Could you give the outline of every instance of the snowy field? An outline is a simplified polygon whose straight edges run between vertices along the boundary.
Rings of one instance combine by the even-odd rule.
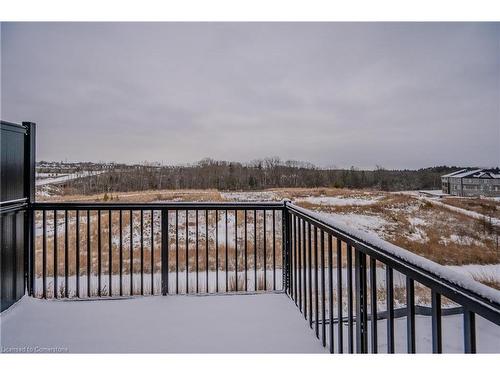
[[[103,171],[81,171],[81,172],[62,174],[36,173],[36,177],[35,186],[41,186],[69,181],[74,179],[97,175],[103,173]]]
[[[283,294],[260,294],[256,295],[239,295],[192,297],[181,296],[173,297],[147,297],[119,300],[63,302],[39,300],[26,297],[1,315],[0,345],[4,351],[27,347],[74,353],[94,352],[105,353],[155,352],[164,353],[321,353],[325,351],[291,301]]]

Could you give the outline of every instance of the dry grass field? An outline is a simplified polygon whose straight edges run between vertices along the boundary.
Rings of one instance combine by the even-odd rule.
[[[104,194],[85,196],[40,196],[37,200],[76,202],[88,201],[109,202],[207,201],[263,201],[289,199],[300,206],[322,213],[363,231],[374,233],[385,240],[446,266],[462,266],[487,267],[500,264],[499,234],[496,229],[486,228],[480,220],[474,218],[407,194],[327,188],[314,189],[276,189],[257,192],[219,192],[215,190],[149,191]],[[176,270],[194,272],[197,264],[200,271],[206,270],[206,263],[211,273],[217,269],[226,270],[225,215],[221,211],[216,219],[214,210],[209,212],[208,260],[205,251],[206,242],[204,213],[200,213],[198,244],[200,250],[196,258],[195,212],[188,212],[188,250],[186,254],[186,235],[185,212],[179,211],[178,223],[179,235],[177,242],[174,233],[174,212],[170,213],[169,268],[172,273]],[[130,214],[124,211],[122,219],[122,271],[126,274],[130,272],[131,257],[135,273],[140,269],[142,261],[145,273],[160,272],[160,224],[159,213],[145,211],[143,219],[143,249],[141,253],[140,212],[134,212],[132,233],[133,253],[130,257]],[[247,267],[252,270],[256,261],[257,268],[262,270],[264,265],[264,246],[266,250],[265,261],[267,267],[273,264],[273,241],[271,232],[272,218],[269,211],[266,218],[268,232],[265,246],[262,238],[253,239],[254,218],[251,212],[247,215]],[[234,211],[228,214],[227,270],[233,271],[228,282],[235,285],[234,269],[237,261],[239,273],[244,270],[244,211],[238,211],[238,253],[235,252]],[[119,273],[119,212],[111,212],[112,275]],[[73,276],[76,272],[76,240],[75,213],[70,211],[68,217],[69,274]],[[102,271],[108,273],[109,249],[108,211],[101,213],[101,252]],[[95,271],[98,267],[97,212],[90,211],[91,269]],[[468,209],[482,209],[491,213],[496,202],[470,199],[447,199],[446,203]],[[59,274],[64,276],[64,212],[58,212],[58,240]],[[86,215],[82,212],[80,218],[81,274],[85,274],[87,266],[86,245]],[[500,290],[500,277],[489,271],[481,270],[470,275],[475,279]],[[279,225],[276,225],[274,244],[275,267],[281,267],[281,242]],[[37,265],[41,265],[41,213],[37,215]],[[47,253],[47,275],[53,275],[53,251]],[[261,233],[263,222],[262,212],[257,213],[257,232]],[[53,231],[53,214],[47,212],[48,232]],[[53,249],[53,236],[48,236],[47,249]],[[153,221],[154,247],[151,253],[151,225]],[[215,231],[216,225],[218,229],[217,251]],[[242,287],[243,280],[238,279],[238,289]],[[281,219],[277,212],[275,219],[278,224]],[[41,275],[41,268],[37,266],[37,273]],[[151,255],[155,260],[151,267]],[[178,265],[173,261],[177,255]]]

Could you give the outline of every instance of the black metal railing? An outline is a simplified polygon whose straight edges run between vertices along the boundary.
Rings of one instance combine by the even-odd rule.
[[[385,351],[393,354],[396,350],[396,336],[401,336],[401,325],[396,333],[395,318],[403,319],[406,343],[404,350],[409,353],[416,353],[416,314],[430,315],[430,331],[421,331],[425,324],[418,330],[419,334],[432,338],[431,351],[440,354],[443,350],[443,333],[442,316],[457,312],[463,315],[463,350],[467,353],[476,353],[476,314],[493,323],[495,329],[500,330],[500,308],[498,292],[477,283],[474,291],[459,278],[448,277],[442,273],[443,267],[414,255],[408,256],[406,251],[380,241],[372,241],[362,238],[368,236],[352,235],[354,231],[333,225],[318,214],[286,202],[285,225],[287,242],[286,263],[286,291],[303,314],[324,346],[332,353],[354,352],[363,353]],[[379,328],[385,329],[384,342],[380,342]],[[427,307],[416,304],[416,299],[431,306]]]
[[[35,244],[33,287],[34,295],[44,298],[88,298],[107,296],[243,292],[275,291],[283,289],[282,233],[284,204],[280,203],[176,203],[121,204],[117,203],[38,203],[34,204]]]
[[[35,227],[32,282],[32,294],[42,298],[88,298],[148,295],[234,293],[277,291],[288,293],[323,344],[332,353],[402,352],[398,338],[404,337],[404,352],[417,353],[417,333],[432,337],[432,352],[443,352],[443,316],[463,314],[463,350],[468,353],[476,352],[476,314],[484,318],[500,329],[500,300],[493,290],[477,283],[475,289],[441,273],[443,267],[414,255],[406,257],[404,249],[389,249],[384,242],[368,239],[325,219],[318,214],[285,201],[260,203],[207,203],[189,202],[133,204],[129,203],[36,203],[32,206]],[[417,317],[429,316],[429,333],[417,329]]]

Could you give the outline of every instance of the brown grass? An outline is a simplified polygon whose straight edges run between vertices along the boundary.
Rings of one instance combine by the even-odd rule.
[[[472,211],[491,217],[495,218],[500,219],[500,202],[489,199],[485,199],[476,197],[472,198],[446,197],[442,199],[443,203],[456,207]]]
[[[153,253],[151,250],[151,212],[144,212],[143,249],[141,253],[141,245],[134,240],[132,257],[134,272],[140,272],[142,255],[144,272],[151,273],[151,254],[154,256],[154,271],[158,273],[161,266],[161,236],[159,224],[159,213],[155,212]],[[215,271],[217,262],[220,270],[226,270],[226,253],[228,271],[235,271],[236,248],[229,243],[226,250],[225,239],[221,234],[226,221],[223,212],[219,212],[219,244],[215,240],[216,215],[214,211],[209,211],[208,225],[209,231],[208,254],[208,264],[209,270]],[[186,270],[185,214],[180,212],[178,218],[178,231],[180,238],[176,242],[174,225],[175,221],[174,212],[169,213],[169,246],[168,255],[170,272]],[[194,212],[190,211],[188,216],[189,236],[187,256],[188,271],[196,271],[196,260],[198,260],[198,271],[205,271],[207,263],[206,252],[207,245],[204,226],[204,213],[199,213],[198,257],[196,257],[196,241],[194,237],[196,220]],[[247,228],[246,259],[248,268],[264,269],[263,217],[261,212],[257,218],[257,240],[254,244],[253,235],[254,218],[250,213],[247,217]],[[276,267],[281,267],[281,254],[280,217],[276,214],[276,234],[273,245],[271,218],[269,211],[266,217],[267,221],[265,254],[266,256],[266,269],[272,268],[274,255]],[[76,274],[76,256],[77,252],[76,239],[76,215],[74,211],[68,211],[68,275]],[[112,212],[111,217],[112,260],[111,269],[113,274],[119,274],[120,266],[120,254],[119,239],[120,233],[118,212]],[[90,211],[90,235],[91,273],[96,274],[98,267],[99,252],[98,235],[98,215],[96,211]],[[109,218],[107,210],[101,213],[101,269],[104,274],[109,273]],[[130,226],[130,212],[124,211],[122,219],[122,270],[124,274],[130,273],[130,238],[128,234]],[[57,263],[58,276],[63,276],[65,272],[65,255],[64,212],[58,212]],[[87,234],[86,213],[81,213],[79,230],[80,274],[87,275]],[[244,211],[238,211],[238,251],[238,271],[243,271],[245,266]],[[46,271],[49,276],[54,275],[54,235],[48,232],[46,242]],[[39,278],[42,274],[43,250],[43,238],[41,232],[36,235],[35,250],[36,248],[35,271]],[[133,211],[133,236],[140,236],[140,212]],[[53,223],[53,213],[47,212],[46,223]],[[229,228],[228,239],[234,238],[234,232]],[[37,213],[36,220],[41,224],[41,213]],[[254,265],[254,249],[256,253],[257,263]],[[176,253],[178,261],[176,265]]]

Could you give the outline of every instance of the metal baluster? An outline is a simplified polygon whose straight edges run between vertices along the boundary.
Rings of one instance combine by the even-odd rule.
[[[54,245],[53,243],[54,251],[53,257],[54,265],[53,264],[54,272],[54,278],[53,276],[54,282],[54,286],[53,284],[54,290],[54,298],[58,299],[58,272],[59,274],[58,265],[58,235],[57,210],[54,210],[53,214],[54,226]]]
[[[112,217],[111,210],[109,210],[108,213],[108,248],[109,246],[108,251],[109,253],[108,258],[109,270],[108,268],[109,276],[109,290],[108,295],[112,297]]]
[[[154,212],[155,211],[151,210],[151,260],[151,295],[154,295],[154,271],[155,266],[154,255]]]
[[[47,276],[47,254],[46,227],[46,212],[44,209],[42,212],[42,226],[43,230],[42,237],[42,295],[44,299],[47,298],[46,278]]]
[[[302,244],[303,250],[302,248],[303,264],[303,285],[304,289],[303,293],[304,305],[304,317],[307,321],[307,311],[308,313],[307,306],[307,261],[306,263],[307,257],[306,253],[307,255],[306,248],[307,250],[306,235],[306,224],[304,220],[302,220],[302,238],[303,236]]]
[[[322,304],[321,308],[322,310],[322,341],[323,347],[326,347],[326,321],[325,314],[326,316],[325,301],[325,264],[324,257],[325,259],[324,244],[324,232],[320,230],[320,237],[321,235],[320,244],[321,248],[320,252],[321,258],[321,282]]]
[[[133,280],[133,251],[134,247],[133,242],[133,212],[131,209],[129,212],[129,219],[130,233],[129,237],[130,247],[130,253],[129,257],[130,267],[129,273],[130,271],[130,296],[134,295]]]
[[[349,353],[353,353],[353,310],[353,301],[352,278],[352,246],[349,244],[347,244],[347,291],[348,297],[347,295],[348,303],[348,349]]]
[[[356,301],[356,351],[359,353],[367,353],[367,295],[366,290],[367,286],[366,273],[366,255],[355,248],[355,279]]]
[[[332,240],[332,236],[328,234],[328,269],[329,291],[329,295],[328,299],[329,303],[329,345],[330,353],[334,353],[334,339],[333,318],[333,272],[332,268],[333,264],[332,259],[333,255]]]
[[[258,211],[254,210],[254,239],[253,237],[254,245],[254,290],[257,291],[258,289],[257,270],[257,212]]]
[[[196,292],[198,295],[199,291],[199,232],[199,221],[198,217],[199,211],[195,209],[195,216],[196,214],[195,223],[195,229],[196,235],[195,239],[196,255]]]
[[[464,353],[476,353],[476,337],[475,318],[475,314],[464,306],[464,310],[463,314],[464,318]]]
[[[387,349],[388,353],[394,353],[394,302],[393,298],[394,294],[393,289],[393,270],[386,264],[386,287],[387,291],[386,295],[387,311]]]
[[[209,292],[209,245],[208,228],[209,224],[208,220],[208,210],[206,210],[205,213],[206,220],[205,231],[206,231],[205,236],[206,236],[205,246],[206,272],[206,290],[208,294]]]
[[[219,245],[218,238],[219,216],[219,212],[220,211],[216,210],[216,220],[215,231],[216,251],[216,293],[220,292],[219,291],[219,279],[218,275],[219,269]],[[207,285],[207,292],[208,290],[208,283]]]
[[[264,282],[264,289],[266,292],[267,288],[267,246],[266,231],[267,233],[266,226],[266,211],[264,208],[263,213],[263,240],[264,244],[263,249],[263,256],[264,260],[263,264]]]
[[[68,231],[68,210],[65,210],[64,218],[65,222],[64,224],[65,230],[65,237],[64,241],[65,251],[65,265],[64,263],[65,271],[65,298],[69,298],[69,290],[68,286],[69,282],[69,252]]]
[[[245,240],[244,248],[244,252],[245,272],[245,291],[248,291],[248,275],[247,277],[248,270],[247,247],[247,239],[248,241],[247,234],[247,210],[244,210],[244,242]]]
[[[293,298],[295,302],[296,306],[298,306],[297,289],[297,273],[298,275],[297,268],[297,251],[298,253],[297,246],[297,216],[293,214],[293,232],[292,230],[293,236],[293,242],[292,240],[293,246],[293,273],[292,271],[293,277],[293,286],[294,284],[293,293]]]
[[[308,223],[308,268],[309,274],[308,272],[309,304],[309,323],[311,329],[312,327],[312,248],[311,229],[311,225],[309,221]]]
[[[140,265],[141,275],[141,295],[144,295],[144,225],[143,210],[140,210],[140,244],[141,254]]]
[[[371,305],[371,341],[372,353],[378,353],[378,344],[377,321],[377,292],[376,269],[376,259],[371,257],[370,260],[370,269]]]
[[[162,210],[161,213],[161,264],[162,286],[162,295],[164,296],[168,295],[169,290],[169,245],[168,234],[169,230],[168,219],[168,210]]]
[[[442,330],[441,307],[441,295],[434,291],[431,292],[432,314],[432,345],[433,353],[442,353]]]
[[[237,292],[238,290],[238,250],[237,252],[238,244],[238,233],[237,235],[238,230],[237,211],[236,209],[235,212],[235,267],[235,288]]]
[[[343,313],[342,290],[342,243],[340,239],[336,237],[337,249],[337,288],[338,310],[338,349],[339,353],[343,353]]]
[[[75,274],[76,280],[76,297],[80,299],[80,222],[79,211],[77,210],[75,211],[76,217],[76,237],[75,241],[76,247],[76,270]]]
[[[228,264],[228,210],[225,210],[225,277],[226,285],[225,290],[227,293],[228,289],[228,275],[229,271]]]
[[[178,227],[178,211],[176,208],[175,213],[175,227],[176,235],[175,250],[176,270],[176,276],[175,274],[176,281],[176,294],[179,294],[179,281],[178,277],[179,269],[179,243],[178,238],[179,240]]]
[[[119,264],[120,286],[120,296],[123,296],[123,233],[122,235],[123,227],[123,212],[120,208],[119,213]]]
[[[298,264],[297,269],[297,274],[298,284],[297,291],[299,299],[299,311],[302,312],[302,240],[301,233],[300,218],[297,218],[297,260]]]
[[[318,278],[318,231],[316,226],[314,226],[314,267],[315,275],[314,279],[315,299],[315,330],[316,336],[319,340],[319,300],[318,291],[319,287]]]
[[[415,353],[416,348],[415,332],[415,307],[414,284],[414,280],[407,276],[406,279],[406,284],[407,322],[407,353]]]
[[[87,210],[87,237],[86,235],[87,243],[87,296],[90,297],[91,295],[91,247],[90,226],[90,210]]]
[[[189,294],[189,221],[188,223],[189,215],[188,210],[186,210],[185,213],[185,271],[186,277],[185,275],[186,281],[186,294]]]
[[[275,216],[276,212],[273,208],[272,213],[272,220],[273,244],[272,250],[273,254],[273,290],[276,290],[276,248],[275,229]]]
[[[101,256],[101,210],[98,210],[98,296],[101,297],[101,272],[102,271]]]

